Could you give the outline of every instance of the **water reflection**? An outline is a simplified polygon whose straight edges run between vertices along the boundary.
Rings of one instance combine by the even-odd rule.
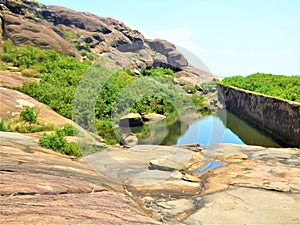
[[[213,146],[213,144],[224,143],[255,145],[267,147],[282,147],[271,138],[260,131],[252,127],[247,123],[235,115],[228,111],[224,110],[220,110],[217,114],[200,119],[194,118],[188,115],[185,119],[179,120],[175,117],[165,120],[144,125],[143,127],[139,127],[131,128],[124,133],[132,132],[136,134],[139,140],[139,144],[170,145],[194,144],[197,143],[207,147]]]
[[[209,116],[203,119],[201,119],[191,124],[186,132],[178,139],[176,143],[177,145],[184,144],[198,143],[199,144],[207,144],[226,143],[239,144],[256,145],[268,147],[279,147],[281,146],[271,138],[256,129],[252,127],[244,121],[228,111],[224,110],[220,110],[217,115]]]
[[[178,139],[176,143],[177,145],[184,144],[189,144],[194,143],[203,144],[229,143],[238,144],[244,144],[244,142],[233,132],[229,129],[225,127],[221,119],[217,116],[209,116],[205,118],[197,121],[190,125],[189,129]]]

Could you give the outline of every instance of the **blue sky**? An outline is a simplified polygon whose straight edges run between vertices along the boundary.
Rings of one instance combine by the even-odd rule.
[[[209,70],[213,73],[221,76],[244,75],[259,72],[292,75],[300,75],[300,0],[294,0],[138,0],[117,1],[111,0],[107,1],[83,0],[40,0],[40,3],[64,6],[79,11],[87,11],[100,16],[111,17],[123,21],[129,26],[142,32],[147,38],[161,38],[166,39],[191,52],[204,62]],[[192,62],[198,65],[197,61]]]

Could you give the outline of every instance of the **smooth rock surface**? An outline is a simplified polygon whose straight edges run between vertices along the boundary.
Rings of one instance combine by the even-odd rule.
[[[37,140],[17,133],[8,133],[0,132],[0,224],[98,224],[161,224],[150,218],[134,201],[123,194],[112,191],[124,192],[123,188],[119,185],[111,182],[99,174],[94,171],[83,162],[71,160],[70,158],[50,150],[44,149],[37,145]]]

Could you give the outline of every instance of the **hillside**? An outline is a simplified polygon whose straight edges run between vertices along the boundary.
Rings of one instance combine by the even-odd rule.
[[[0,41],[5,40],[11,40],[16,45],[30,44],[45,49],[53,49],[62,54],[72,56],[78,59],[86,59],[87,57],[100,56],[113,60],[116,66],[123,67],[139,68],[154,67],[160,66],[170,68],[176,71],[181,71],[180,76],[184,78],[183,80],[191,80],[195,83],[212,81],[211,80],[218,77],[207,72],[191,67],[186,59],[176,48],[173,44],[165,40],[156,39],[152,40],[147,39],[138,31],[130,28],[122,22],[115,19],[96,16],[90,13],[82,12],[77,12],[73,10],[57,6],[46,6],[31,0],[1,0],[0,5],[1,12],[0,13]]]

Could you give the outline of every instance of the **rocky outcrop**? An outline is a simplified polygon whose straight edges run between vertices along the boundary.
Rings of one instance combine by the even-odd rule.
[[[44,149],[38,146],[37,140],[17,133],[8,133],[0,132],[0,175],[1,179],[0,186],[0,223],[3,224],[112,224],[149,224],[156,225],[161,224],[147,216],[135,202],[122,193],[120,193],[114,191],[123,192],[123,188],[119,185],[111,182],[99,174],[94,171],[82,161],[75,161],[66,156],[61,155],[50,150]]]
[[[23,45],[28,44],[38,46],[47,49],[54,49],[60,53],[73,56],[79,59],[80,55],[74,46],[60,36],[54,30],[49,24],[44,24],[38,19],[33,18],[30,20],[22,15],[14,14],[10,12],[4,11],[3,15],[4,39],[8,39],[13,41],[17,45]]]
[[[0,94],[1,98],[0,105],[0,118],[11,119],[19,115],[22,110],[27,106],[33,107],[40,111],[39,112],[38,116],[40,120],[44,122],[53,124],[56,126],[62,126],[68,124],[72,124],[72,121],[63,117],[55,112],[47,106],[28,96],[20,92],[13,90],[5,88],[0,87]]]
[[[157,39],[153,40],[147,40],[147,42],[151,49],[156,52],[156,54],[154,62],[154,66],[158,66],[169,67],[175,70],[181,70],[181,68],[188,66],[188,62],[184,56],[179,52],[176,49],[175,45],[165,40]]]
[[[211,81],[215,76],[210,73],[194,69],[188,66],[188,62],[182,53],[177,50],[176,46],[165,40],[156,39],[154,40],[147,40],[139,31],[131,29],[122,22],[115,19],[96,16],[90,13],[82,12],[78,12],[67,8],[56,6],[46,6],[31,0],[0,0],[0,6],[1,10],[0,19],[2,33],[1,38],[12,40],[15,44],[20,45],[28,44],[48,49],[54,49],[63,54],[81,58],[81,52],[84,51],[90,52],[95,55],[100,55],[104,58],[112,59],[116,67],[144,68],[161,66],[174,69],[176,71],[185,71],[187,77],[189,75],[195,86],[198,82]]]

